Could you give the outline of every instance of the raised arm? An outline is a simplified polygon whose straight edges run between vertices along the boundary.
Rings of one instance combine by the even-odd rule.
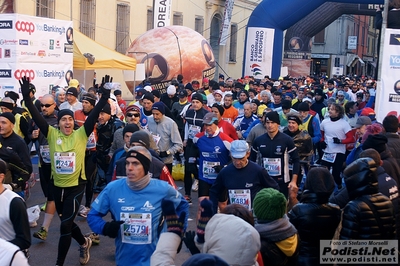
[[[93,130],[98,117],[102,109],[108,101],[108,100],[110,96],[111,88],[110,84],[112,81],[112,76],[110,79],[110,76],[106,75],[106,76],[102,78],[102,82],[100,87],[102,95],[102,96],[99,101],[94,108],[90,113],[84,124],[85,131],[88,137],[92,132]]]
[[[19,81],[20,87],[21,85],[21,90],[26,107],[27,107],[31,114],[34,121],[40,130],[44,135],[47,139],[47,137],[49,130],[49,125],[41,115],[36,107],[33,103],[30,97],[29,78],[28,78],[24,76]]]

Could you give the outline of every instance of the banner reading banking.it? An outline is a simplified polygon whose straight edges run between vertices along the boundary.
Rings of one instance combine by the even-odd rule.
[[[58,85],[62,87],[67,86],[69,80],[72,73],[73,57],[73,26],[71,21],[66,21],[16,14],[0,14],[0,97],[4,97],[4,92],[12,90],[19,93],[19,86],[18,81],[22,76],[27,76],[36,87],[36,97],[49,93],[52,86]]]
[[[245,59],[246,57],[244,74],[248,76],[253,76],[257,79],[263,79],[265,75],[271,76],[272,57],[273,51],[274,29],[253,27],[249,27],[247,33],[246,52]]]

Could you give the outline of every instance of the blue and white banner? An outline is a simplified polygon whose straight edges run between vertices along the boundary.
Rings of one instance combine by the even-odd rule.
[[[397,115],[400,115],[400,29],[386,29],[384,35],[385,37],[383,47],[381,47],[382,54],[381,59],[381,81],[377,88],[376,103],[375,109],[378,121],[382,122],[389,112],[397,112]]]

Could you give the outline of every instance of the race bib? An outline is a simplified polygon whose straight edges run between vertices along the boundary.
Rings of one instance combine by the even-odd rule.
[[[336,158],[336,153],[324,153],[323,158],[322,156],[322,160],[323,160],[330,163],[334,163],[334,162]]]
[[[249,210],[252,210],[251,203],[251,193],[249,189],[242,190],[238,189],[236,190],[228,190],[230,202],[232,204],[239,204],[245,207]]]
[[[220,162],[217,162],[203,161],[203,177],[209,179],[216,179],[217,175],[218,175],[215,171],[214,166],[220,165]]]
[[[194,125],[189,125],[188,137],[191,139],[193,139],[195,135],[199,133],[201,131],[201,127]]]
[[[151,134],[155,143],[156,143],[157,146],[161,138],[161,136],[157,134]]]
[[[88,140],[86,148],[88,150],[96,148],[96,140],[94,132],[92,132],[88,138]]]
[[[59,174],[71,174],[75,172],[76,161],[75,163],[76,157],[75,152],[55,152],[54,154],[54,158],[56,173]]]
[[[221,118],[225,121],[226,121],[231,124],[232,122],[231,118]]]
[[[267,170],[269,175],[272,176],[281,176],[282,169],[281,168],[281,159],[279,158],[263,158],[263,165],[266,170]]]
[[[44,163],[51,163],[50,153],[49,146],[50,145],[40,145],[40,155]]]
[[[122,242],[130,244],[150,244],[152,241],[152,234],[151,236],[152,228],[152,224],[151,213],[129,213],[122,212],[120,215],[120,220],[125,222],[121,226]]]

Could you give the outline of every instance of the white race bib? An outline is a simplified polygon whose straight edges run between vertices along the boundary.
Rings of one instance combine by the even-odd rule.
[[[211,179],[216,179],[218,173],[215,172],[214,166],[220,165],[220,162],[217,162],[203,161],[203,174],[204,178]]]
[[[96,140],[94,132],[92,132],[88,138],[86,149],[88,150],[96,148]]]
[[[71,174],[75,172],[76,162],[76,156],[75,152],[55,152],[54,154],[54,158],[56,173],[59,174]]]
[[[230,202],[232,204],[239,204],[245,207],[249,210],[251,211],[252,210],[251,201],[251,193],[249,189],[243,189],[245,190],[237,189],[235,190],[228,190]]]
[[[281,159],[279,158],[263,158],[263,165],[266,170],[267,170],[269,175],[272,176],[281,176],[282,171],[281,166]]]
[[[188,134],[189,139],[193,139],[197,133],[198,134],[201,130],[201,127],[194,125],[189,125],[189,129]]]
[[[337,154],[335,153],[324,153],[323,158],[322,156],[322,160],[323,160],[330,163],[334,163]]]
[[[40,155],[44,163],[51,163],[50,153],[49,146],[50,145],[40,145]]]
[[[152,241],[152,224],[151,213],[128,213],[122,212],[124,213],[120,213],[120,221],[125,221],[125,223],[121,225],[122,242],[130,244],[150,244]]]

